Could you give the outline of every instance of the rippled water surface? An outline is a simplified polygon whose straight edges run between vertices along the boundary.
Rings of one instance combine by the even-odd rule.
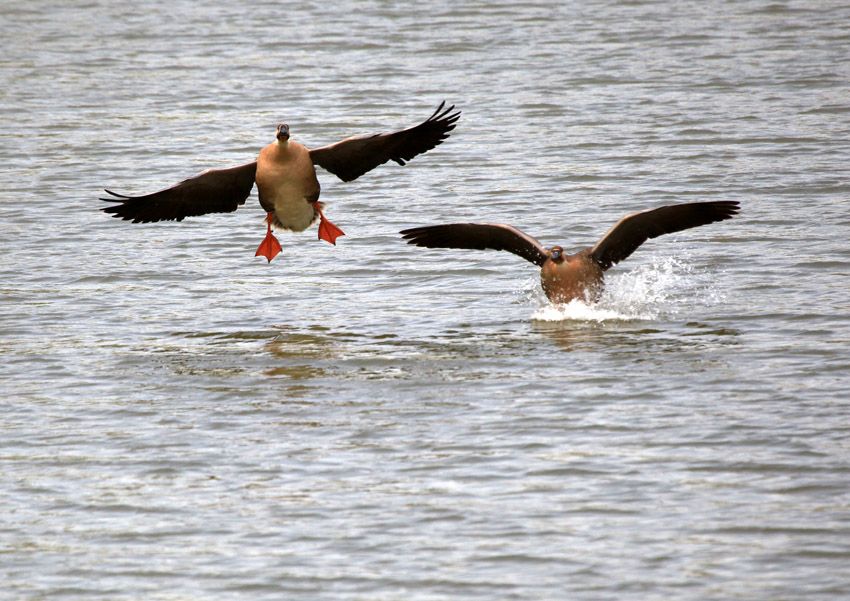
[[[358,599],[659,599],[847,599],[850,595],[850,143],[850,8],[840,2],[313,2],[5,2],[0,9],[0,238],[0,599]],[[282,119],[307,146],[407,126],[424,119],[443,98],[464,110],[448,142],[402,168],[390,163],[347,185],[320,171],[328,215],[348,233],[335,248],[306,234],[281,234],[284,251],[271,265],[252,255],[265,230],[255,194],[240,211],[160,224],[132,225],[100,213],[102,187],[135,194],[155,190],[202,170],[252,161]],[[730,221],[652,240],[609,272],[606,294],[597,305],[548,306],[533,266],[511,254],[414,249],[396,234],[405,227],[458,220],[512,223],[549,244],[586,247],[625,213],[669,202],[740,200],[742,213]]]

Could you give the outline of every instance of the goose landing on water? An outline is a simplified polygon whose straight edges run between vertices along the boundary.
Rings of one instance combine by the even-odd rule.
[[[272,230],[272,226],[300,233],[319,219],[318,237],[335,245],[336,238],[345,234],[323,215],[323,203],[319,202],[320,188],[314,165],[319,165],[347,183],[391,159],[400,165],[442,143],[454,128],[461,114],[453,106],[446,108],[444,101],[429,118],[416,126],[393,132],[351,137],[335,143],[311,150],[291,138],[288,124],[277,125],[276,140],[261,150],[257,161],[230,168],[208,170],[166,189],[142,196],[129,196],[105,190],[111,196],[100,200],[116,203],[102,210],[116,217],[136,223],[173,220],[180,221],[187,217],[213,213],[233,212],[244,203],[256,182],[260,204],[267,213],[267,233],[255,254],[271,261],[282,249]]]
[[[430,248],[488,249],[509,251],[541,267],[541,286],[550,302],[565,303],[574,300],[597,301],[603,287],[603,273],[615,264],[629,256],[648,239],[731,218],[739,212],[739,203],[735,201],[716,201],[669,205],[630,214],[622,218],[593,246],[570,255],[559,245],[546,249],[535,239],[510,225],[496,224],[458,223],[412,228],[400,232],[409,244]]]

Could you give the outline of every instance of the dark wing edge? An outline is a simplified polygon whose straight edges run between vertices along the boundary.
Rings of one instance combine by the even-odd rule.
[[[181,221],[186,217],[215,213],[233,212],[246,201],[254,185],[257,163],[255,161],[234,167],[221,169],[212,169],[182,181],[173,186],[147,195],[131,196],[117,193],[105,188],[110,197],[100,199],[114,204],[101,210],[115,217],[135,223],[144,223],[162,221]]]
[[[402,166],[415,157],[432,149],[444,141],[455,127],[462,112],[453,105],[447,107],[443,100],[429,118],[417,125],[406,129],[393,132],[351,137],[333,144],[310,150],[311,160],[316,164],[347,182],[356,179],[365,173],[391,160]]]
[[[628,257],[642,244],[647,240],[658,236],[729,219],[739,212],[740,206],[738,201],[710,201],[670,205],[629,214],[618,221],[599,241],[590,251],[590,256],[605,270]]]
[[[499,224],[455,223],[407,229],[399,232],[408,244],[429,248],[452,248],[478,250],[504,250],[517,255],[538,266],[542,266],[547,258],[547,251],[537,240],[518,229],[508,225]]]

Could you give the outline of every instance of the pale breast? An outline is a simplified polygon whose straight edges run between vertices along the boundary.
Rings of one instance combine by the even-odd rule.
[[[298,232],[306,229],[317,219],[318,213],[313,203],[318,200],[320,188],[308,150],[300,144],[290,141],[285,146],[274,142],[262,150],[258,159],[256,179],[261,204],[266,211],[273,211],[275,215],[275,223],[277,227]]]

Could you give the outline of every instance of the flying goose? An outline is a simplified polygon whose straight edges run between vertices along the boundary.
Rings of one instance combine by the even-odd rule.
[[[168,188],[147,195],[129,196],[106,190],[110,197],[100,199],[114,203],[102,210],[116,217],[136,223],[173,220],[180,221],[187,217],[213,213],[233,212],[244,203],[256,182],[261,207],[266,211],[267,233],[254,255],[266,257],[269,263],[281,250],[279,242],[272,232],[272,227],[297,232],[303,231],[319,219],[318,237],[333,244],[344,233],[324,216],[323,203],[319,202],[320,188],[314,165],[319,165],[347,183],[391,159],[400,165],[442,143],[455,127],[461,113],[442,102],[430,117],[418,125],[394,132],[350,137],[330,145],[309,149],[291,138],[291,129],[285,122],[277,125],[276,140],[261,150],[256,161],[234,167],[208,170]]]

